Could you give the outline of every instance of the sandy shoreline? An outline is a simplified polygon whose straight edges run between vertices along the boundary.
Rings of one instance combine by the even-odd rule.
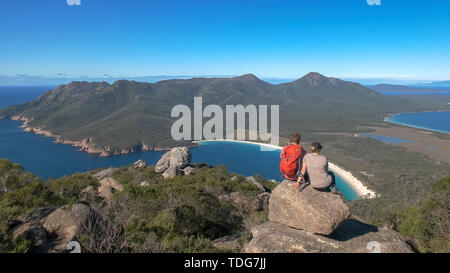
[[[340,167],[333,163],[329,162],[329,166],[330,170],[334,172],[342,178],[358,195],[362,199],[372,199],[378,196],[375,192],[369,189],[359,180],[350,172]],[[263,146],[276,150],[280,150],[284,147],[282,147],[275,145],[263,143],[236,140],[225,139],[221,140],[211,140],[193,141],[193,143],[212,142],[233,142]]]

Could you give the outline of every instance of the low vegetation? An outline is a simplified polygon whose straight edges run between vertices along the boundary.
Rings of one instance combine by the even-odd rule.
[[[435,252],[450,253],[450,176],[440,180],[432,185],[431,191],[424,203],[422,205],[413,207],[401,214],[395,220],[396,228],[403,234],[411,238],[419,251],[424,252]]]
[[[71,176],[57,179],[42,180],[30,173],[24,172],[22,167],[7,160],[0,160],[0,176],[2,189],[0,193],[0,252],[30,252],[30,241],[23,237],[12,240],[11,230],[20,218],[40,207],[69,205],[82,202],[94,209],[106,220],[94,232],[89,223],[78,235],[85,252],[223,252],[237,250],[218,248],[212,243],[215,239],[228,235],[238,235],[240,247],[248,239],[250,227],[267,221],[267,210],[243,210],[245,203],[237,205],[223,196],[238,192],[242,203],[253,199],[261,193],[258,188],[243,177],[228,172],[225,166],[211,167],[205,164],[197,164],[195,173],[190,176],[180,176],[166,180],[150,166],[136,169],[127,166],[117,169],[112,176],[125,187],[122,191],[116,192],[108,203],[98,197],[89,199],[82,198],[81,192],[91,185],[96,192],[100,182],[89,173],[77,173]],[[386,145],[370,139],[339,137],[339,141],[329,136],[323,136],[327,141],[327,156],[334,160],[339,152],[339,163],[345,167],[357,164],[363,170],[370,165],[371,178],[358,173],[357,176],[376,190],[380,197],[372,200],[361,200],[348,202],[352,213],[376,225],[387,225],[403,234],[419,252],[450,252],[450,177],[441,178],[449,169],[416,153],[409,153],[410,162],[402,164],[396,153],[406,152],[400,148]],[[257,181],[270,192],[277,184],[256,176]],[[361,152],[367,143],[360,146],[360,141],[371,143],[373,150]],[[383,163],[376,160],[382,153],[387,159]],[[420,165],[421,169],[415,170],[415,164]],[[346,146],[356,147],[353,151]],[[358,158],[352,153],[358,153]],[[145,186],[140,185],[145,180]]]
[[[42,180],[29,173],[24,173],[21,167],[6,160],[0,160],[0,177],[8,176],[6,186],[0,194],[0,252],[28,252],[30,242],[23,238],[12,241],[11,230],[17,219],[40,207],[70,205],[79,202],[83,202],[93,208],[109,221],[100,224],[95,233],[89,228],[93,225],[87,224],[78,237],[86,252],[221,252],[229,250],[214,247],[212,240],[226,235],[239,234],[243,238],[247,237],[250,226],[267,221],[267,211],[244,212],[231,202],[221,200],[220,196],[234,192],[238,192],[251,200],[260,193],[259,189],[243,177],[229,173],[223,165],[213,168],[203,164],[198,165],[195,174],[188,176],[178,176],[173,179],[166,180],[150,166],[138,169],[124,167],[117,170],[112,177],[124,185],[123,191],[114,193],[112,200],[107,203],[97,198],[89,201],[81,198],[81,191],[91,185],[96,190],[100,183],[88,173],[78,173],[71,176],[57,179]],[[257,176],[257,180],[269,190],[276,185]],[[140,186],[141,181],[149,182],[147,186]],[[109,243],[99,244],[102,240]],[[101,236],[107,236],[107,240]]]

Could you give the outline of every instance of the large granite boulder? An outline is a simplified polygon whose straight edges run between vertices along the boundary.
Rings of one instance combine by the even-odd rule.
[[[67,206],[58,208],[54,207],[46,207],[37,209],[25,217],[18,219],[19,223],[12,229],[12,236],[14,241],[24,237],[31,242],[31,252],[67,252],[67,244],[71,241],[76,240],[80,232],[89,225],[95,225],[96,221],[100,221],[101,217],[96,211],[83,204],[78,203],[71,206]]]
[[[116,180],[113,178],[109,177],[100,181],[100,185],[98,189],[98,195],[103,198],[107,200],[110,200],[112,196],[115,191],[121,191],[123,190],[123,186]]]
[[[278,223],[269,222],[256,226],[251,229],[252,239],[243,246],[242,253],[413,253],[412,249],[398,233],[386,228],[380,229],[355,220],[348,219],[342,223],[336,231],[329,236],[324,236],[315,234],[302,230],[295,229]]]
[[[347,206],[343,201],[339,195],[332,194],[328,192],[321,192],[314,189],[310,186],[307,187],[301,192],[294,188],[290,182],[283,182],[273,190],[269,202],[269,221],[276,222],[291,227],[308,231],[313,233],[327,235],[331,234],[339,225],[342,222],[349,217],[349,210]]]
[[[65,207],[59,208],[50,214],[43,220],[42,225],[46,232],[53,235],[57,237],[58,239],[53,247],[56,251],[57,250],[61,251],[66,249],[67,243],[75,239],[76,235],[87,222],[88,218],[93,211],[92,209],[87,206],[83,204],[75,204],[70,207]]]
[[[49,247],[49,240],[46,232],[42,225],[41,221],[47,217],[50,214],[58,208],[56,207],[44,207],[35,210],[26,216],[21,218],[17,220],[17,224],[11,231],[13,241],[19,240],[20,238],[24,238],[30,241],[31,245],[29,251],[32,252],[46,252]]]
[[[155,167],[155,172],[162,173],[165,178],[172,178],[179,173],[181,173],[180,170],[188,166],[191,160],[191,154],[188,147],[176,147],[171,150],[165,153],[157,163]]]

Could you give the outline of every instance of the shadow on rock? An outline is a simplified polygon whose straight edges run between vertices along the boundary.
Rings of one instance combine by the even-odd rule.
[[[363,223],[359,221],[352,219],[347,219],[341,223],[337,229],[331,234],[326,237],[338,241],[347,241],[357,237],[362,236],[368,233],[374,232],[378,232],[378,227]]]

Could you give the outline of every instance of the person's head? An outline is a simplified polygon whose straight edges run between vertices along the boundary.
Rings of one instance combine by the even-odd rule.
[[[313,153],[320,153],[321,149],[323,148],[321,144],[318,142],[313,142],[310,148]]]
[[[299,144],[301,139],[301,135],[298,133],[292,133],[290,136],[290,143],[294,143]]]

